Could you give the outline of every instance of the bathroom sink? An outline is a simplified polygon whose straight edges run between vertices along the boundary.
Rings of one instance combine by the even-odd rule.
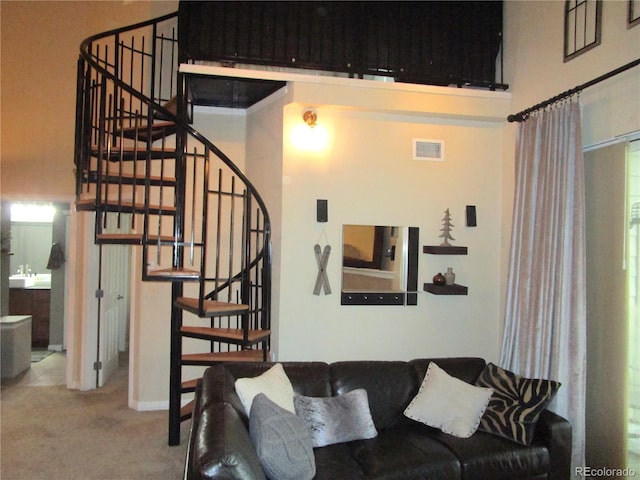
[[[51,288],[51,274],[38,274],[33,278],[35,278],[34,282],[34,286],[42,288]]]
[[[35,283],[35,276],[28,277],[22,276],[15,275],[17,276],[9,276],[9,284],[10,288],[25,288],[33,286]]]

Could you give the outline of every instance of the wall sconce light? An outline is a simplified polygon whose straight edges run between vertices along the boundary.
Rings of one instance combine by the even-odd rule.
[[[317,124],[317,113],[313,110],[305,110],[303,114],[303,119],[306,124],[310,127],[312,128],[316,126]]]
[[[292,130],[292,142],[294,146],[301,150],[316,152],[320,152],[326,148],[328,144],[328,134],[326,129],[317,123],[318,115],[314,109],[305,109],[302,116],[304,124],[299,124]]]

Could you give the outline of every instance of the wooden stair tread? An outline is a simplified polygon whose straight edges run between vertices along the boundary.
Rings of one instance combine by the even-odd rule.
[[[121,179],[122,179],[123,184],[143,184],[147,178],[144,174],[134,174],[130,172],[109,172],[103,171],[101,175],[104,182],[105,178],[111,183],[115,183]],[[148,177],[152,185],[168,185],[173,186],[176,182],[175,178],[171,177],[165,177],[154,175]],[[93,181],[96,181],[98,172],[94,171],[91,171],[87,173]]]
[[[192,336],[196,338],[209,339],[231,340],[237,342],[244,341],[243,329],[217,328],[183,326],[181,329],[182,334],[186,336]],[[265,340],[270,336],[270,330],[249,330],[248,332],[247,341],[253,343]]]
[[[107,207],[113,209],[118,209],[118,208],[138,211],[140,212],[144,211],[145,205],[140,203],[134,203],[131,201],[124,201],[119,204],[117,201],[110,200],[106,202],[101,202],[101,206]],[[85,199],[80,199],[76,200],[76,210],[93,210],[96,206],[96,202],[94,198],[87,198]],[[151,213],[152,212],[162,211],[166,213],[175,213],[177,207],[173,206],[167,206],[149,205],[148,207]]]
[[[204,300],[203,307],[203,316],[199,310],[199,299],[197,298],[179,297],[176,301],[176,306],[177,306],[197,315],[206,317],[221,316],[237,314],[246,312],[249,308],[248,305],[208,300]]]
[[[106,234],[100,234],[96,235],[96,240],[98,243],[105,244],[113,243],[114,244],[129,244],[138,245],[142,243],[142,234],[121,234],[123,233],[115,234],[108,233]]]
[[[182,392],[190,392],[194,391],[200,379],[196,378],[197,379],[186,380],[188,381],[183,381],[181,385]]]
[[[139,148],[127,146],[128,147],[121,147],[117,146],[111,148],[111,150],[104,149],[102,153],[102,158],[112,161],[118,161],[122,153],[122,160],[144,160],[148,156],[152,159],[174,159],[178,151],[174,148],[169,149],[160,147],[147,148],[145,147]],[[98,148],[92,148],[91,153],[94,157],[98,157],[99,153]]]
[[[182,357],[182,363],[188,365],[202,365],[220,362],[259,362],[263,361],[263,355],[264,351],[260,349],[253,349],[249,350],[245,350],[225,352],[210,352],[204,353],[184,354]]]
[[[162,120],[160,121],[155,121],[151,124],[152,130],[160,129],[169,128],[176,126],[175,122]],[[145,134],[148,127],[148,123],[140,123],[137,127],[138,131],[142,132],[144,130]],[[127,127],[122,128],[121,131],[126,132],[135,131],[136,127],[135,124]]]
[[[130,139],[146,142],[150,139],[153,142],[173,135],[178,129],[174,121],[156,121],[151,124],[151,131],[149,137],[148,124],[140,124],[136,127],[135,125],[125,127],[115,132],[117,136],[121,132],[123,137]]]
[[[96,240],[100,243],[110,243],[108,242],[139,245],[143,243],[143,235],[138,233],[104,233],[96,235]],[[160,236],[160,242],[172,243],[174,240],[174,236]],[[149,236],[148,243],[156,243],[158,240],[158,236]]]
[[[199,278],[200,274],[198,271],[190,269],[182,268],[172,268],[153,270],[149,271],[147,275],[151,277],[180,277]],[[173,237],[169,237],[169,241],[173,242]]]

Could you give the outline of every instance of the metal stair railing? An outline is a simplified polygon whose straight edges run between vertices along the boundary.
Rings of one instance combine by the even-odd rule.
[[[195,307],[188,310],[200,317],[211,317],[209,327],[243,329],[244,344],[212,340],[209,350],[219,352],[247,349],[247,333],[250,329],[266,330],[270,329],[271,280],[270,220],[264,201],[240,169],[217,147],[189,124],[187,83],[178,71],[176,26],[177,13],[92,36],[82,43],[78,65],[75,153],[77,208],[95,212],[95,242],[143,245],[143,280],[172,282],[171,342],[172,386],[181,375],[173,366],[182,353],[180,332],[184,307],[178,307],[178,299],[186,297],[195,300]],[[207,307],[212,301],[247,306],[244,312],[220,316],[208,314]],[[169,410],[181,402],[172,389]],[[175,424],[170,430],[170,445],[176,443]]]

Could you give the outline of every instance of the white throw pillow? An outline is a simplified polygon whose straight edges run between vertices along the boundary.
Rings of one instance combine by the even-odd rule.
[[[248,417],[250,415],[251,407],[254,397],[260,393],[264,393],[270,400],[286,410],[295,414],[295,408],[293,402],[294,391],[292,385],[281,364],[278,363],[261,375],[253,378],[240,378],[235,381],[235,388]]]
[[[486,409],[493,392],[493,388],[477,387],[451,376],[431,361],[418,393],[404,411],[405,416],[457,437],[467,438],[474,434]]]

